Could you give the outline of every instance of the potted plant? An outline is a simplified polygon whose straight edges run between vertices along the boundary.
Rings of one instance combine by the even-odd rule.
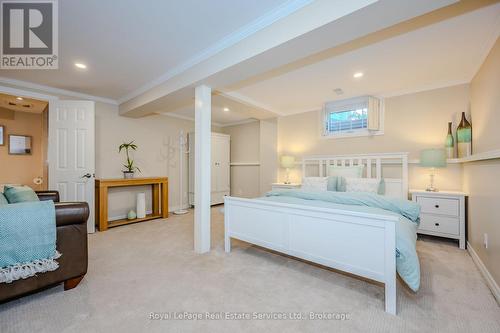
[[[125,179],[129,179],[134,177],[135,170],[141,172],[141,171],[138,167],[134,165],[134,160],[130,158],[129,154],[129,150],[134,150],[134,152],[138,148],[136,144],[135,145],[133,140],[129,143],[122,143],[119,147],[119,153],[124,149],[125,149],[126,155],[126,164],[123,166],[127,169],[122,171]]]

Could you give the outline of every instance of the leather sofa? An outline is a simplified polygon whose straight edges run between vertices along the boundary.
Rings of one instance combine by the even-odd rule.
[[[90,212],[88,204],[84,202],[59,202],[59,193],[56,191],[38,191],[37,194],[40,200],[52,200],[55,204],[57,237],[56,248],[63,255],[57,259],[59,267],[56,271],[42,273],[26,279],[17,280],[11,283],[0,283],[0,303],[53,286],[60,283],[64,283],[64,289],[68,290],[77,286],[87,272],[88,262],[87,237],[87,222]]]

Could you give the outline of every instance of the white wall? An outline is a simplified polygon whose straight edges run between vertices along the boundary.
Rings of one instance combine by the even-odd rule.
[[[262,195],[271,190],[272,183],[277,182],[278,161],[277,142],[278,144],[277,123],[277,119],[260,120],[260,194]]]
[[[247,165],[251,163],[260,163],[260,125],[258,121],[222,128],[222,132],[231,135],[231,163],[236,164],[248,164],[246,165],[231,165],[231,195],[241,197],[252,198],[260,196],[260,165]]]
[[[464,176],[463,181],[465,191],[469,194],[468,215],[468,240],[496,282],[500,285],[500,212],[499,208],[500,198],[500,159],[481,161],[464,164]],[[490,53],[471,83],[471,103],[473,138],[473,153],[480,153],[500,149],[500,37],[496,42]],[[485,248],[483,242],[484,234],[488,234],[489,242],[489,247]]]
[[[124,153],[118,154],[118,146],[124,142],[134,141],[138,146],[138,150],[132,154],[137,165],[143,172],[135,174],[137,177],[160,176],[169,176],[169,209],[174,210],[180,205],[179,188],[179,163],[178,136],[181,129],[186,133],[194,130],[194,122],[161,115],[154,115],[142,118],[136,119],[119,116],[117,106],[103,103],[96,103],[96,178],[121,178],[124,159]],[[113,219],[122,216],[135,207],[135,197],[138,192],[146,192],[148,205],[148,209],[151,209],[151,192],[148,186],[136,188],[128,187],[117,189],[111,189],[109,196],[109,217]],[[187,168],[187,155],[184,162],[185,169],[184,176],[184,190],[187,190],[188,179]],[[184,203],[187,204],[187,198],[185,194]]]
[[[261,120],[243,124],[225,127],[221,130],[225,133],[231,135],[231,163],[233,164],[231,168],[231,195],[240,197],[253,198],[261,196],[271,190],[271,184],[276,182],[277,176],[278,159],[277,154],[277,121],[274,117],[273,119]],[[248,165],[248,163],[254,163],[258,165]],[[245,165],[236,165],[238,164],[247,164]]]
[[[420,150],[427,148],[443,147],[446,134],[448,121],[454,121],[455,128],[461,112],[468,112],[469,98],[469,85],[459,85],[450,87],[393,97],[385,99],[385,125],[384,135],[369,137],[363,137],[336,139],[324,139],[320,137],[319,124],[319,111],[304,113],[278,118],[278,145],[279,155],[286,154],[294,155],[299,161],[302,156],[313,155],[323,155],[395,152],[410,152],[410,159],[418,159]],[[461,190],[461,165],[449,165],[446,169],[439,169],[436,178],[436,184],[439,188],[453,190]],[[425,188],[428,182],[428,170],[421,168],[416,164],[410,165],[409,183],[411,188]],[[300,167],[291,172],[291,181],[300,181],[301,173]],[[280,170],[280,180],[284,180],[284,170]]]

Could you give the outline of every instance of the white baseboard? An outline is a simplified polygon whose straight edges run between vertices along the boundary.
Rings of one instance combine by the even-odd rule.
[[[498,304],[500,305],[500,288],[486,267],[469,242],[467,242],[467,247],[468,251],[472,258],[474,262],[485,279],[487,284],[495,298]]]

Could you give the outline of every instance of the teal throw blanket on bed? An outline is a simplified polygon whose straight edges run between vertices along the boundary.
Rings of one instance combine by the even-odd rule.
[[[396,264],[397,272],[406,283],[413,291],[418,291],[420,284],[420,267],[418,257],[416,250],[416,232],[419,222],[420,206],[413,202],[400,199],[391,198],[372,193],[360,192],[338,192],[324,191],[318,192],[298,190],[281,190],[267,193],[263,200],[277,202],[292,204],[305,205],[324,208],[339,209],[368,213],[396,216],[400,218],[398,223],[396,223]]]

